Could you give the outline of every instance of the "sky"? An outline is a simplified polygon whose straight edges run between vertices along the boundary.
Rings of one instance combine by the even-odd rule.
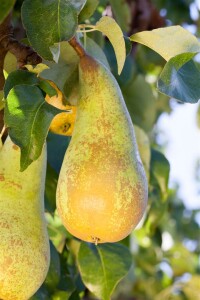
[[[196,116],[198,107],[198,104],[188,104],[180,105],[173,101],[173,112],[169,115],[167,114],[163,114],[158,121],[158,127],[161,132],[160,136],[161,140],[166,141],[167,143],[165,154],[170,163],[170,175],[169,186],[173,187],[176,182],[180,185],[179,192],[180,197],[183,201],[187,208],[192,209],[200,208],[200,182],[195,181],[195,168],[197,160],[200,160],[200,130],[197,126]]]

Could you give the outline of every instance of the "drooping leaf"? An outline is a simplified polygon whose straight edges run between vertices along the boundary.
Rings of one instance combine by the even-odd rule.
[[[1,4],[0,15],[0,25],[3,21],[7,16],[13,7],[15,3],[15,0],[1,0],[0,6]]]
[[[68,0],[69,4],[73,6],[75,8],[78,13],[80,13],[80,12],[83,8],[85,5],[87,0]]]
[[[151,174],[151,180],[153,185],[154,183],[158,185],[161,191],[162,196],[163,200],[166,200],[167,193],[168,187],[169,173],[170,169],[170,165],[168,161],[164,155],[160,152],[156,150],[153,149],[151,153],[151,168],[150,166]]]
[[[8,77],[5,83],[4,90],[4,96],[6,99],[10,91],[14,86],[21,85],[35,85],[39,83],[39,78],[34,73],[28,72],[24,70],[16,70],[14,71],[8,75]]]
[[[60,260],[59,255],[56,249],[52,243],[51,241],[50,243],[50,257],[51,257],[49,269],[45,280],[44,282],[44,286],[47,287],[48,290],[52,292],[55,290],[59,282],[60,278]]]
[[[126,54],[125,42],[124,40],[123,33],[121,29],[114,19],[106,16],[103,16],[96,24],[96,30],[100,31],[107,36],[111,43],[114,49],[117,61],[118,67],[118,74],[120,74],[123,68],[125,62]]]
[[[114,16],[117,22],[121,28],[123,32],[129,32],[130,30],[131,18],[132,18],[131,14],[131,10],[128,4],[125,0],[119,1],[114,0],[110,0],[111,7],[114,14]]]
[[[8,74],[17,69],[17,60],[16,58],[12,53],[8,52],[7,53],[4,60],[4,69]]]
[[[86,4],[85,5],[79,15],[79,22],[82,22],[89,18],[90,18],[96,9],[99,3],[99,0],[87,0]]]
[[[25,0],[22,6],[22,18],[24,26],[27,32],[28,39],[35,50],[44,58],[48,60],[53,60],[52,54],[49,48],[55,44],[64,40],[69,40],[74,34],[76,30],[78,23],[78,12],[76,7],[76,2],[72,1],[58,0],[47,1],[45,0]],[[80,3],[85,1],[78,1],[78,6],[80,10]]]
[[[132,261],[131,255],[128,249],[124,246],[120,244],[107,244],[95,246],[95,245],[82,242],[79,250],[78,257],[78,264],[82,279],[87,288],[99,298],[103,300],[109,300],[117,284],[127,273],[131,265]]]
[[[180,26],[171,26],[169,27],[156,29],[151,31],[145,31],[137,33],[131,36],[130,40],[147,46],[159,54],[167,61],[171,59],[171,58],[180,54],[189,52],[190,53],[195,53],[200,52],[200,43],[195,36],[185,29]]]
[[[9,129],[9,134],[14,143],[18,145],[21,149],[21,158],[20,163],[21,167],[21,171],[25,170],[30,164],[40,156],[48,131],[51,122],[53,118],[56,114],[62,112],[58,109],[48,104],[45,100],[41,91],[38,87],[34,86],[24,85],[18,85],[11,89],[7,97],[5,109],[5,122]]]
[[[104,52],[101,48],[94,40],[87,37],[86,36],[85,43],[86,41],[85,49],[89,55],[90,55],[101,62],[102,63],[109,69],[110,69],[110,67],[108,61]],[[82,38],[81,41],[84,46],[84,42]]]
[[[200,84],[199,86],[200,78],[200,72],[191,58],[195,55],[192,53],[188,53],[186,54],[182,54],[175,57],[169,60],[169,61],[165,66],[159,78],[158,83],[158,90],[163,93],[169,96],[177,99],[183,102],[190,103],[196,103],[200,98]]]
[[[150,143],[149,139],[146,133],[139,127],[135,125],[134,124],[134,129],[137,143],[140,156],[144,167],[147,179],[149,180],[150,160],[151,156]]]
[[[55,213],[54,212],[56,208],[56,191],[58,176],[57,172],[49,165],[51,164],[47,164],[46,180],[45,185],[45,207],[48,212],[53,213]]]
[[[3,90],[1,91],[0,92],[0,112],[4,107],[4,103],[5,105],[4,100],[4,94]]]
[[[143,129],[147,132],[151,130],[155,121],[156,115],[156,100],[151,88],[151,86],[146,82],[145,78],[141,75],[140,75],[135,78],[135,80],[122,87],[122,91],[125,99],[126,104],[132,119],[133,123],[137,125]]]

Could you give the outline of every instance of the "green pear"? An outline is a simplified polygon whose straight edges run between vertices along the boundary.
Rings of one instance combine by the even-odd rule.
[[[147,181],[136,143],[133,125],[125,104],[121,91],[114,77],[111,73],[104,65],[87,55],[83,55],[80,59],[79,77],[80,91],[80,98],[78,102],[77,116],[71,142],[66,152],[59,177],[57,189],[57,206],[58,212],[64,225],[71,234],[85,241],[97,243],[114,242],[118,241],[124,238],[134,229],[141,219],[145,211],[148,195]]]
[[[31,164],[24,172],[20,172],[20,150],[8,137],[0,152],[0,246],[0,299],[5,300],[27,300],[37,291],[45,279],[49,266],[50,257],[49,242],[44,214],[44,191],[46,168],[46,148],[45,146],[39,159]]]

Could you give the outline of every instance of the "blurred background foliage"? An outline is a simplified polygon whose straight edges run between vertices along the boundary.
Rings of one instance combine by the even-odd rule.
[[[112,71],[118,81],[123,93],[129,111],[134,124],[138,126],[145,137],[145,146],[140,146],[142,152],[150,144],[152,149],[149,153],[151,157],[149,167],[147,162],[146,170],[149,178],[149,199],[147,212],[141,223],[135,231],[120,243],[129,248],[132,258],[132,266],[128,274],[117,287],[111,299],[116,300],[200,300],[200,225],[199,218],[200,210],[190,210],[184,206],[183,202],[177,195],[178,188],[169,190],[168,184],[170,164],[164,155],[165,145],[159,142],[157,122],[160,116],[164,113],[170,114],[173,109],[169,98],[157,92],[156,87],[157,78],[164,65],[164,60],[154,52],[142,46],[133,44],[132,49],[127,41],[127,58],[122,74],[118,77],[115,55],[111,45],[104,36],[96,31],[87,35],[102,48]],[[49,272],[44,284],[31,300],[49,299],[60,300],[96,299],[85,287],[81,279],[77,262],[78,250],[80,246],[80,242],[69,234],[62,225],[55,210],[55,195],[58,176],[64,154],[71,138],[48,133],[48,169],[46,181],[45,200],[46,214],[51,245],[51,264]],[[88,1],[88,5],[96,5],[96,9],[88,21],[81,15],[81,21],[95,23],[103,14],[114,17],[122,29],[126,37],[138,31],[149,30],[170,25],[181,25],[190,30],[199,37],[200,31],[200,1],[184,0],[112,0]],[[13,19],[15,30],[15,34],[20,40],[26,37],[21,23],[20,11],[23,0],[17,0],[14,8]],[[60,82],[67,95],[66,78],[59,78]],[[88,273],[95,274],[95,270],[88,267]],[[200,124],[200,109],[197,119]],[[144,157],[149,156],[145,152]]]

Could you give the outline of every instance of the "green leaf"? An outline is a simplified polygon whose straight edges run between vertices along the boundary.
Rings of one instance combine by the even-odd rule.
[[[15,0],[1,0],[1,1],[0,5],[1,3],[0,16],[0,24],[2,23],[9,13],[13,7],[15,3]]]
[[[191,59],[194,55],[194,53],[188,53],[186,54],[182,54],[175,57],[169,60],[169,61],[165,66],[159,78],[158,83],[158,90],[163,93],[167,95],[183,102],[190,103],[196,103],[200,98],[200,84],[199,86],[200,78],[200,72],[193,61]]]
[[[156,100],[151,88],[151,86],[146,82],[145,78],[141,75],[138,75],[135,80],[126,85],[122,86],[122,90],[125,100],[128,109],[132,119],[133,123],[134,123],[143,129],[147,132],[151,130],[154,124],[156,116]]]
[[[131,10],[126,0],[117,1],[115,0],[110,0],[111,7],[114,14],[114,16],[117,22],[121,28],[123,32],[129,32],[130,30],[131,18],[132,20]]]
[[[109,69],[110,69],[110,66],[107,59],[105,54],[101,47],[96,43],[93,39],[86,37],[85,42],[85,49],[87,53],[93,57],[98,60],[102,63]],[[82,38],[81,41],[84,47],[84,42]]]
[[[50,243],[50,254],[51,258],[50,265],[47,276],[44,282],[44,286],[50,291],[53,292],[57,286],[59,282],[61,273],[60,268],[60,258],[58,253],[51,241]]]
[[[191,34],[191,33],[180,26],[170,26],[172,27],[161,28],[150,31],[145,31],[137,33],[131,36],[130,40],[147,46],[159,54],[167,61],[171,59],[171,58],[180,54],[189,52],[194,53],[200,52],[200,44],[196,37]]]
[[[75,8],[78,13],[80,13],[80,12],[83,8],[85,5],[87,0],[68,0],[69,4]]]
[[[25,170],[30,164],[40,156],[48,131],[50,124],[52,120],[55,115],[61,112],[59,109],[48,104],[45,100],[41,91],[38,87],[34,86],[22,85],[18,85],[11,89],[7,97],[5,109],[5,122],[9,129],[9,134],[14,143],[18,145],[21,149],[21,171]]]
[[[99,3],[99,0],[87,0],[86,4],[85,5],[79,15],[79,21],[80,23],[90,18],[96,9]]]
[[[5,83],[4,90],[4,96],[6,99],[10,91],[14,86],[21,85],[35,85],[39,83],[39,78],[34,73],[28,72],[24,70],[15,70],[9,74],[7,79]]]
[[[24,26],[27,32],[28,39],[35,50],[44,58],[48,60],[52,60],[52,54],[49,48],[56,43],[72,38],[75,33],[78,23],[78,15],[77,8],[81,9],[80,8],[80,3],[83,1],[78,1],[78,5],[75,9],[75,1],[55,0],[50,1],[42,0],[25,0],[22,6],[22,18]]]
[[[56,207],[56,186],[57,188],[58,175],[56,171],[49,165],[51,164],[47,164],[46,180],[45,185],[45,208],[48,212],[52,213],[55,211]]]
[[[119,281],[126,275],[130,267],[132,262],[132,258],[129,249],[120,244],[107,244],[95,246],[95,245],[82,242],[79,250],[78,257],[78,264],[82,279],[87,288],[99,298],[103,300],[110,300],[111,295]]]
[[[4,62],[4,69],[8,74],[17,69],[17,60],[15,56],[9,52],[6,55]]]
[[[114,19],[106,16],[103,16],[96,24],[96,25],[95,29],[101,32],[107,36],[111,43],[114,49],[117,61],[118,67],[118,74],[120,74],[123,68],[125,62],[126,56],[126,51],[124,38],[121,29]]]
[[[1,91],[0,92],[0,112],[4,107],[4,103],[5,105],[4,100],[4,94],[3,90]]]
[[[52,86],[49,82],[45,80],[41,80],[39,83],[39,85],[38,85],[40,88],[41,89],[45,92],[45,94],[49,95],[51,97],[57,95],[57,93],[54,87],[52,87]]]
[[[151,181],[153,185],[156,184],[158,185],[161,191],[162,197],[165,201],[168,193],[168,183],[169,177],[170,165],[168,161],[164,155],[160,152],[156,150],[152,149],[151,158],[151,168],[150,166],[151,174]]]
[[[185,283],[184,283],[183,287],[183,291],[187,298],[187,300],[195,300],[193,299],[199,300],[200,298],[200,275],[198,274],[194,275],[193,275],[189,281]],[[187,259],[186,260],[187,262]]]
[[[51,298],[53,300],[68,300],[72,294],[74,292],[72,291],[58,291],[54,293]]]

